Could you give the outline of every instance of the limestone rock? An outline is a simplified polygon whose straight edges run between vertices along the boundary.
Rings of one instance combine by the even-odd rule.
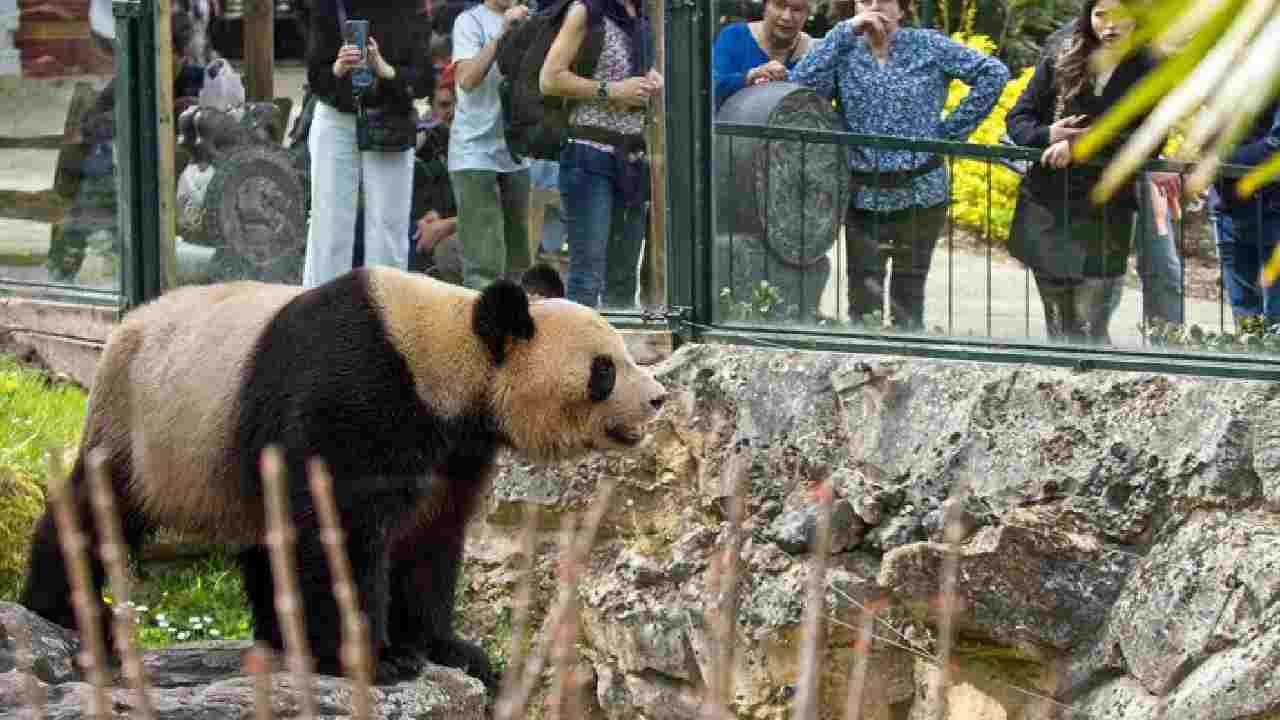
[[[206,646],[147,651],[143,660],[152,689],[149,697],[159,720],[189,720],[194,706],[203,720],[238,720],[252,715],[255,703],[254,679],[241,671],[241,656],[248,643],[225,642]],[[51,720],[79,720],[88,716],[93,690],[69,664],[78,644],[73,635],[10,603],[0,603],[0,615],[7,629],[0,654],[10,664],[0,672],[0,718],[17,718],[27,699],[23,689],[30,675],[10,663],[14,656],[12,633],[27,628],[33,629],[32,647],[36,649],[36,679],[45,701],[42,714]],[[483,684],[455,669],[430,665],[418,679],[374,688],[374,703],[381,716],[389,720],[431,719],[444,720],[482,720],[488,700]],[[341,718],[351,716],[351,685],[345,678],[315,675],[311,686],[319,716]],[[298,689],[291,674],[279,671],[273,675],[272,705],[274,718],[296,717],[299,712]],[[134,708],[135,695],[117,675],[110,693],[115,714],[125,715]]]

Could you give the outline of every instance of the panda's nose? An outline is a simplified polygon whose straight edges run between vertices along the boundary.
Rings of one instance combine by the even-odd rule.
[[[665,392],[656,396],[650,400],[651,406],[656,410],[661,410],[661,409],[665,403],[667,396]]]

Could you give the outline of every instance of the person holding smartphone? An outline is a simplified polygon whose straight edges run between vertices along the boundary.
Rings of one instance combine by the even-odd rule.
[[[317,100],[309,136],[311,200],[303,285],[312,288],[351,270],[358,201],[363,198],[364,264],[407,268],[409,226],[412,203],[414,153],[412,143],[402,151],[360,151],[357,142],[357,97],[366,110],[401,113],[416,119],[413,100],[430,96],[435,82],[429,54],[430,24],[419,4],[374,0],[318,0],[310,17],[307,82]],[[347,20],[367,21],[368,33],[364,49],[348,40]],[[363,76],[368,87],[352,86]]]

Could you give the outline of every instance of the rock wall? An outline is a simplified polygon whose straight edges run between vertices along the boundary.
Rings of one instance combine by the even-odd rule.
[[[835,490],[834,540],[826,591],[827,640],[822,663],[824,717],[841,717],[861,606],[881,606],[863,704],[865,718],[921,719],[938,715],[969,720],[1066,717],[1221,720],[1267,717],[1280,710],[1280,390],[1268,383],[864,357],[692,345],[655,368],[672,394],[652,445],[637,456],[598,456],[548,469],[505,464],[485,518],[475,524],[459,606],[464,631],[501,653],[510,631],[516,533],[524,509],[541,513],[543,530],[537,557],[541,606],[552,589],[557,518],[583,506],[601,477],[621,482],[583,585],[581,663],[591,671],[595,718],[690,719],[708,679],[713,645],[705,613],[714,603],[711,556],[726,538],[725,508],[735,480],[745,489],[746,519],[734,690],[742,718],[787,718],[798,679],[804,584],[818,517],[812,488],[828,479]],[[961,600],[951,685],[944,698],[931,697],[943,526],[951,502],[965,534],[958,558],[957,592]]]

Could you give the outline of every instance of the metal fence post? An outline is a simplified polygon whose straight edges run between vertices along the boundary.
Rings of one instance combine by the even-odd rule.
[[[673,308],[689,308],[684,318],[698,322],[709,321],[712,307],[706,299],[710,285],[711,183],[710,148],[711,133],[710,56],[713,28],[711,3],[692,0],[668,0],[669,23],[668,74],[665,79],[669,94],[667,179],[668,185],[668,231],[667,276],[668,304]],[[688,326],[676,327],[683,339],[689,339]]]
[[[158,197],[165,189],[159,187],[158,166],[158,132],[156,111],[156,63],[168,60],[156,57],[155,27],[152,0],[114,0],[113,9],[116,25],[117,47],[116,74],[114,84],[115,149],[117,157],[118,211],[121,246],[121,291],[125,308],[131,308],[157,296],[161,291],[161,266],[159,254],[159,224]]]

